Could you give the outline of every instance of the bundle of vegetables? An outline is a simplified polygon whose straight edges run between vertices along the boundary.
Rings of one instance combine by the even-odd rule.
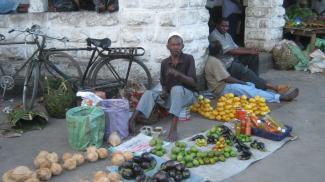
[[[8,117],[9,123],[13,129],[18,130],[26,131],[29,130],[38,129],[42,129],[45,125],[47,123],[48,119],[47,115],[41,112],[37,112],[29,110],[25,110],[21,105],[17,105],[9,114]]]
[[[293,5],[286,9],[286,14],[290,20],[295,19],[297,17],[301,18],[302,19],[310,17],[315,17],[317,16],[316,13],[315,13],[309,8],[305,8],[301,7],[298,5]]]
[[[45,84],[44,97],[44,101],[45,107],[49,115],[56,118],[64,118],[67,110],[75,106],[76,103],[76,99],[75,94],[70,83],[62,78],[56,79],[50,79],[46,77],[45,76],[44,86]]]

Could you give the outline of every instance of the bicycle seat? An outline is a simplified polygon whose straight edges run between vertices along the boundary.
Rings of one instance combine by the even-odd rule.
[[[0,41],[3,40],[5,40],[5,36],[1,34],[0,35]]]
[[[88,46],[89,46],[93,45],[97,47],[99,47],[105,49],[109,48],[111,44],[111,40],[108,38],[100,39],[96,39],[88,38],[86,39],[87,45]]]

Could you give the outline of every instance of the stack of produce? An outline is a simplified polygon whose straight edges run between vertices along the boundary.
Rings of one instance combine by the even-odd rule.
[[[258,115],[263,116],[270,112],[269,106],[268,108],[263,97],[257,96],[253,98],[247,98],[244,94],[240,97],[235,97],[233,93],[228,93],[218,99],[215,110],[211,105],[211,100],[207,99],[200,95],[198,98],[198,102],[194,103],[191,107],[191,111],[196,112],[205,117],[212,120],[226,121],[227,122],[232,120],[236,118],[235,113],[237,108],[243,108],[247,113],[251,113],[253,115]]]
[[[166,152],[166,151],[163,147],[163,141],[158,138],[154,138],[150,140],[149,145],[153,147],[151,151],[149,152],[160,157],[164,155]]]

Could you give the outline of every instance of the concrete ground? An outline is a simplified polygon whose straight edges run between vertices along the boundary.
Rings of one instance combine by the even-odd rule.
[[[320,182],[324,181],[325,177],[324,169],[325,165],[325,147],[324,143],[325,135],[325,124],[324,120],[325,116],[324,108],[325,104],[325,79],[324,74],[311,74],[303,72],[285,71],[279,71],[271,70],[261,76],[271,82],[283,84],[289,83],[293,86],[300,88],[300,95],[296,100],[290,103],[271,104],[272,116],[286,124],[293,126],[294,130],[294,134],[300,136],[296,141],[290,142],[266,158],[253,164],[242,172],[225,180],[227,182],[256,181],[271,182],[275,181],[284,182]],[[32,168],[34,158],[40,150],[54,151],[61,155],[65,152],[74,152],[68,144],[66,124],[64,119],[50,119],[48,125],[42,130],[24,133],[21,137],[11,138],[0,137],[0,174],[2,175],[5,171],[20,165],[28,166]],[[75,171],[64,172],[60,176],[52,178],[51,181],[62,182],[77,182],[86,179],[91,180],[96,170],[103,170],[108,163],[108,159],[94,163],[87,163],[79,167]],[[208,129],[217,122],[204,119],[192,113],[192,117],[190,122],[183,122],[179,124],[179,137],[184,138]],[[163,120],[156,124],[168,129],[169,124],[169,120]],[[0,119],[5,119],[2,112]],[[218,179],[211,179],[212,182]]]

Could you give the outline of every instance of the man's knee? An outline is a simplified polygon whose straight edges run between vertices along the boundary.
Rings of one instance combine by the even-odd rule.
[[[182,86],[180,86],[176,85],[178,86],[173,86],[171,89],[170,93],[172,96],[175,95],[184,95],[184,87]]]

